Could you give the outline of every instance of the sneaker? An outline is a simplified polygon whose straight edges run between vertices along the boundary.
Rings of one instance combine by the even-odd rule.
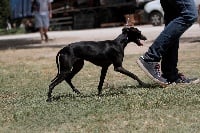
[[[159,63],[157,62],[148,62],[144,61],[144,59],[142,55],[137,61],[137,63],[142,70],[154,81],[162,86],[164,86],[168,85],[167,79],[166,79],[161,76],[160,67]]]
[[[178,79],[174,81],[174,83],[179,84],[196,84],[200,82],[199,78],[187,78],[181,73],[179,73],[178,76],[179,78]]]

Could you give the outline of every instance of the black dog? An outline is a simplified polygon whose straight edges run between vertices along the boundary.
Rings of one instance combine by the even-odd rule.
[[[122,29],[122,34],[119,35],[116,39],[96,42],[92,41],[83,41],[70,44],[59,51],[56,57],[56,61],[58,70],[58,74],[57,75],[51,82],[52,82],[49,86],[48,98],[47,101],[50,102],[51,100],[51,95],[53,88],[64,80],[69,84],[73,91],[79,94],[80,93],[74,86],[71,81],[71,80],[82,68],[84,64],[84,60],[88,61],[98,66],[102,67],[99,85],[98,86],[98,95],[100,95],[102,90],[102,88],[107,71],[108,68],[112,63],[115,71],[119,72],[128,76],[134,79],[135,80],[137,80],[140,85],[146,84],[142,82],[137,76],[123,68],[122,65],[124,54],[124,50],[128,43],[130,42],[134,42],[139,46],[144,45],[139,41],[142,40],[146,40],[146,37],[142,35],[140,31],[136,28],[132,27],[128,28],[126,27]]]

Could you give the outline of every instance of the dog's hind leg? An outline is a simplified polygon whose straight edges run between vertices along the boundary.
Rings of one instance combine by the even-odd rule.
[[[70,71],[72,67],[71,63],[72,65],[70,58],[64,54],[59,54],[56,59],[57,59],[56,62],[57,63],[58,73],[56,77],[52,80],[50,85],[49,86],[48,97],[47,102],[51,102],[51,94],[56,85],[57,85],[63,81],[71,71]]]
[[[47,102],[51,102],[51,97],[52,95],[51,94],[56,85],[57,85],[63,81],[65,78],[67,74],[68,76],[68,73],[66,72],[61,72],[58,76],[57,74],[57,78],[52,82],[51,83],[49,86],[48,97]]]
[[[73,66],[72,71],[66,76],[65,80],[70,86],[75,93],[80,94],[79,90],[75,88],[76,87],[72,84],[71,79],[82,69],[84,64],[84,60],[79,60],[77,61],[73,64]]]
[[[102,67],[100,79],[98,87],[98,95],[101,95],[102,91],[102,88],[104,81],[108,68],[109,67]]]

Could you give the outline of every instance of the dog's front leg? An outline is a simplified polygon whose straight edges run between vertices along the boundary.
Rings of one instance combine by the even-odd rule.
[[[104,81],[108,68],[109,67],[102,67],[100,79],[98,87],[98,95],[101,95],[102,91],[102,88]]]
[[[122,67],[114,67],[114,70],[121,73],[126,75],[134,79],[135,80],[137,80],[140,85],[144,86],[146,84],[143,82],[134,74],[125,69],[121,66]]]

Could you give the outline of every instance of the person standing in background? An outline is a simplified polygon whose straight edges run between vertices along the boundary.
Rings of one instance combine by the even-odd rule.
[[[32,3],[32,9],[31,9],[34,15],[35,19],[35,27],[39,29],[40,34],[41,38],[41,42],[46,41],[44,42],[48,42],[48,34],[47,34],[50,23],[50,18],[52,18],[52,9],[51,2],[53,2],[53,0],[33,0]]]

